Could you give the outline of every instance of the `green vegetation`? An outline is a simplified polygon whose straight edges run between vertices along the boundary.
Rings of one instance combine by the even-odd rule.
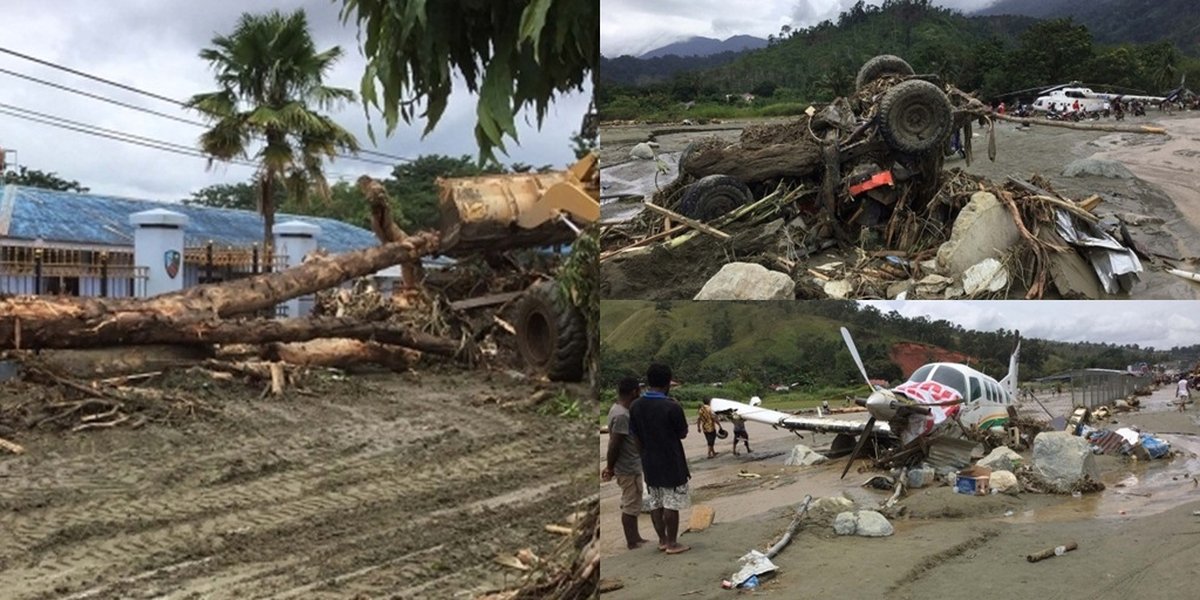
[[[63,179],[53,172],[46,172],[21,166],[15,171],[6,171],[0,179],[0,183],[61,191],[71,191],[85,193],[89,191],[88,187],[84,187],[77,181]]]
[[[879,7],[859,2],[833,22],[827,21],[809,28],[781,32],[768,48],[743,54],[730,63],[712,68],[675,74],[670,80],[640,87],[629,83],[608,83],[597,88],[597,100],[601,118],[663,120],[767,116],[773,112],[795,114],[795,106],[825,101],[851,93],[858,68],[873,56],[888,53],[904,57],[918,73],[931,73],[988,99],[1011,91],[1075,80],[1125,86],[1156,94],[1178,85],[1181,76],[1188,73],[1193,81],[1200,79],[1200,59],[1184,56],[1169,40],[1144,44],[1097,45],[1088,29],[1067,19],[1043,21],[1015,16],[968,17],[948,9],[936,7],[927,0],[887,0]],[[745,92],[756,96],[749,107],[741,98]]]
[[[323,85],[323,78],[342,55],[339,46],[318,52],[309,32],[303,9],[287,15],[274,11],[265,15],[243,14],[231,36],[215,35],[212,48],[203,49],[199,56],[211,64],[219,90],[194,95],[187,104],[205,115],[213,126],[200,137],[200,146],[213,160],[224,161],[245,157],[257,146],[253,159],[260,164],[260,198],[257,206],[264,219],[264,248],[267,262],[271,260],[276,196],[271,189],[279,183],[287,190],[289,200],[304,203],[313,188],[323,197],[330,195],[323,173],[323,160],[335,157],[339,151],[357,151],[358,145],[353,135],[316,109],[328,111],[356,98],[352,91]]]
[[[533,106],[539,125],[556,94],[581,89],[599,58],[599,3],[595,0],[499,0],[487,3],[474,0],[444,0],[436,3],[423,0],[342,0],[344,20],[358,23],[363,53],[369,61],[360,86],[364,102],[380,110],[390,133],[400,121],[427,120],[426,133],[433,130],[445,110],[456,72],[471,94],[478,94],[475,136],[484,160],[493,158],[492,148],[504,149],[504,138],[517,139],[515,116],[523,107]]]
[[[897,342],[911,342],[970,355],[972,366],[995,377],[1004,375],[1016,332],[1002,330],[987,332],[970,331],[944,320],[911,319],[852,302],[720,303],[690,302],[604,301],[601,308],[601,387],[608,391],[625,375],[641,375],[651,361],[670,364],[679,385],[674,393],[684,403],[695,403],[707,395],[742,400],[757,394],[772,405],[778,402],[805,406],[823,399],[833,401],[862,388],[861,377],[837,331],[843,325],[851,331],[870,377],[897,381],[906,375],[891,361],[890,351]],[[1023,338],[1021,349],[1021,377],[1024,381],[1077,368],[1121,368],[1140,362],[1157,363],[1200,355],[1200,346],[1167,351],[1111,344],[1069,343]],[[785,394],[771,393],[773,387],[791,386]]]

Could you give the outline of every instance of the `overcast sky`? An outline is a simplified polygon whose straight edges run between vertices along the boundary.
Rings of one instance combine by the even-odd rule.
[[[784,25],[799,28],[811,26],[827,19],[836,20],[837,15],[854,5],[857,0],[660,0],[649,2],[642,0],[601,0],[601,51],[604,56],[639,55],[653,49],[694,36],[726,39],[735,35],[746,34],[764,38],[771,34],[777,34]],[[996,0],[934,0],[934,4],[969,12],[992,4]],[[884,0],[865,0],[868,5],[879,5]]]
[[[1022,337],[1074,342],[1133,344],[1163,349],[1200,343],[1200,302],[1184,301],[864,301],[885,313],[896,311],[907,317],[926,316],[932,320],[944,319],[970,329],[990,332],[997,329],[1020,330]]]
[[[360,53],[353,22],[344,28],[337,14],[342,3],[329,0],[210,0],[203,2],[177,0],[4,0],[0,5],[0,46],[173,98],[184,99],[195,93],[216,89],[208,64],[196,55],[215,35],[231,33],[241,12],[305,7],[318,50],[340,44],[345,55],[326,83],[358,91],[365,60]],[[205,159],[187,157],[51,127],[0,114],[0,147],[17,150],[18,163],[82,182],[94,192],[158,200],[177,200],[206,185],[246,181],[254,169],[240,166],[218,166],[207,172]],[[142,136],[193,146],[204,129],[92,100],[0,73],[0,102]],[[353,103],[334,115],[338,122],[357,135],[362,147],[405,157],[431,153],[478,156],[474,142],[475,98],[458,88],[436,130],[422,141],[423,123],[399,129],[386,140],[378,114],[372,114],[379,146],[371,147],[362,104]],[[509,145],[510,154],[500,161],[564,166],[573,161],[569,136],[578,129],[590,96],[590,89],[558,100],[539,133],[531,116],[520,119],[521,146]],[[59,83],[166,113],[201,120],[178,107],[0,53],[0,68]],[[386,175],[391,168],[341,158],[326,168],[329,173],[354,179],[361,174]]]

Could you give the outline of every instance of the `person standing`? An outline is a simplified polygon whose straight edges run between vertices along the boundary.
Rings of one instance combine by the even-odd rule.
[[[630,406],[630,432],[639,444],[644,478],[647,486],[646,505],[650,511],[652,523],[659,538],[659,550],[671,555],[689,551],[690,547],[678,543],[679,511],[687,507],[689,503],[688,481],[690,476],[682,441],[688,435],[688,425],[682,408],[678,402],[668,396],[672,375],[669,366],[655,363],[648,368],[646,379],[648,389]]]
[[[737,447],[740,440],[744,443],[747,455],[752,452],[748,444],[749,437],[745,424],[745,419],[735,412],[730,417],[733,424],[733,452],[734,456],[738,455]]]
[[[697,431],[705,436],[708,448],[708,454],[707,458],[711,459],[718,455],[715,449],[715,443],[717,436],[717,431],[716,418],[711,408],[711,398],[706,398],[700,407],[697,422]]]
[[[606,455],[606,465],[601,474],[602,482],[615,478],[621,492],[620,510],[621,520],[628,549],[636,549],[649,541],[640,536],[637,520],[643,506],[643,485],[641,459],[637,442],[630,434],[630,406],[639,395],[640,385],[634,377],[625,377],[618,384],[618,398],[609,412],[609,443]]]
[[[1177,383],[1177,398],[1179,402],[1179,409],[1182,413],[1185,409],[1189,399],[1189,383],[1187,377],[1183,376]]]

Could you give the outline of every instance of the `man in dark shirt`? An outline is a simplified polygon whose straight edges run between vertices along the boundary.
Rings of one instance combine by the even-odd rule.
[[[689,502],[688,482],[690,474],[681,440],[687,436],[688,424],[681,406],[667,395],[671,380],[671,369],[664,364],[652,364],[647,371],[647,390],[630,407],[630,434],[640,443],[643,472],[647,486],[646,506],[650,509],[652,522],[659,537],[659,549],[669,554],[685,553],[690,547],[678,543],[679,511],[687,507]]]
[[[618,383],[618,397],[609,413],[609,444],[606,455],[606,465],[601,474],[602,482],[615,478],[622,492],[620,506],[622,524],[628,549],[637,549],[649,540],[642,539],[638,530],[638,518],[643,506],[643,485],[640,452],[635,441],[630,434],[629,408],[640,392],[640,385],[635,377],[625,377]]]

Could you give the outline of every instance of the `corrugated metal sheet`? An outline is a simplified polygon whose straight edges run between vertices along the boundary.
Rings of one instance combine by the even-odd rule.
[[[246,246],[261,241],[262,219],[256,212],[204,207],[98,195],[56,191],[9,185],[2,191],[3,205],[0,211],[9,215],[7,231],[0,234],[13,238],[31,240],[40,238],[48,242],[70,242],[106,245],[131,245],[133,238],[133,228],[128,221],[131,214],[157,208],[163,208],[187,215],[190,220],[185,232],[186,246],[200,246],[211,240],[220,245]],[[335,253],[364,248],[378,244],[371,231],[331,219],[276,213],[276,223],[297,220],[321,227],[319,246]]]
[[[1100,448],[1104,454],[1119,454],[1123,453],[1123,448],[1127,446],[1127,442],[1125,438],[1113,431],[1105,431],[1091,438],[1090,437],[1089,441]]]

